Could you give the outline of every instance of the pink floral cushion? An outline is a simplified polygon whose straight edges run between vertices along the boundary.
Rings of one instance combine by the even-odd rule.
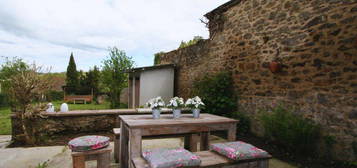
[[[249,159],[260,158],[269,157],[269,155],[267,152],[252,145],[241,141],[239,141],[235,142],[221,143],[213,144],[210,146],[211,150],[212,150],[229,158],[235,160],[244,160]]]
[[[71,140],[68,144],[70,149],[73,151],[80,152],[94,150],[104,148],[108,146],[110,142],[110,138],[109,137],[101,136],[83,136]]]
[[[151,167],[152,168],[175,168],[182,167],[199,166],[201,163],[200,157],[182,148],[174,149],[167,149],[163,148],[161,149],[155,149],[147,150],[143,152],[143,156],[147,161]]]

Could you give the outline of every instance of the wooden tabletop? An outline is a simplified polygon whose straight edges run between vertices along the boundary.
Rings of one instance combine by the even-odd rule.
[[[131,128],[139,128],[156,127],[167,126],[188,125],[196,125],[217,124],[232,123],[236,123],[239,121],[225,117],[209,114],[202,114],[201,113],[200,118],[193,118],[192,114],[182,114],[181,117],[182,118],[174,119],[172,114],[162,114],[159,119],[154,119],[153,120],[152,115],[119,115],[120,120],[125,123]]]

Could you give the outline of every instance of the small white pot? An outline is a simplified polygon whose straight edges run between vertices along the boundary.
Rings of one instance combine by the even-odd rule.
[[[200,116],[200,109],[199,109],[195,108],[197,109],[192,109],[193,117],[195,118],[199,118]]]
[[[152,109],[152,113],[153,119],[159,119],[160,117],[161,109]]]
[[[65,103],[63,103],[60,107],[60,111],[63,112],[68,112],[69,110],[69,108],[67,104]]]
[[[175,118],[176,119],[181,117],[181,109],[173,109],[173,118]]]

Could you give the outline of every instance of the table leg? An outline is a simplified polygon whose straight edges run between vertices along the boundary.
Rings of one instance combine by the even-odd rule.
[[[142,153],[142,139],[141,130],[139,129],[131,129],[130,131],[129,138],[130,146],[129,150],[129,154],[130,158],[129,157],[129,162],[131,166],[129,167],[133,168],[131,160],[134,158],[139,157],[141,157]]]
[[[227,137],[228,141],[236,141],[236,132],[237,134],[236,129],[237,131],[236,123],[232,123],[234,124],[231,124],[228,130],[228,136]]]
[[[202,132],[201,135],[200,150],[200,151],[204,151],[209,150],[209,138],[210,132]]]
[[[198,150],[197,146],[199,141],[199,137],[198,134],[189,134],[191,135],[186,135],[184,141],[184,147],[185,149],[190,151],[193,152],[197,152]]]
[[[119,123],[121,124],[120,129],[121,129],[120,144],[120,150],[119,154],[120,160],[119,158],[120,163],[120,167],[122,168],[126,168],[128,167],[129,155],[128,156],[129,152],[129,133],[128,129],[123,122]]]

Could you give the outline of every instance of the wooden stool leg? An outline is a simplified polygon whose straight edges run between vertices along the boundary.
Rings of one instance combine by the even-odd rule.
[[[114,155],[115,161],[116,163],[120,162],[119,159],[120,159],[119,155],[120,149],[120,136],[116,135],[115,137],[114,144]]]
[[[106,152],[106,153],[99,154],[98,157],[97,164],[97,168],[110,168],[110,152]]]
[[[83,156],[72,156],[73,166],[73,168],[85,168],[85,157]]]

